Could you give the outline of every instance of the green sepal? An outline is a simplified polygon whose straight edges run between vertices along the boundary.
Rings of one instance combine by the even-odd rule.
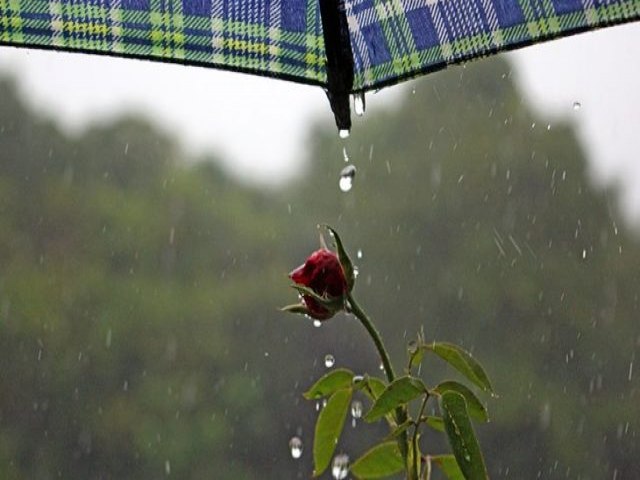
[[[326,228],[330,232],[334,242],[340,264],[342,266],[345,277],[347,283],[348,291],[351,292],[355,283],[355,271],[353,264],[344,247],[340,237],[336,231],[333,228],[326,224],[322,224],[319,226]]]
[[[302,303],[297,303],[299,304],[293,304],[285,306],[280,308],[280,311],[297,314],[308,315],[309,313],[308,309],[306,305]]]
[[[314,291],[310,288],[305,286],[296,284],[292,284],[291,288],[295,289],[300,295],[309,296],[323,306],[333,312],[336,312],[344,308],[344,297],[335,297],[331,298],[327,296],[323,296],[319,295]]]

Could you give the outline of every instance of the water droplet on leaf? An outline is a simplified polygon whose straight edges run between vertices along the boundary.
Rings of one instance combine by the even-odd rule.
[[[343,192],[347,192],[351,190],[356,172],[356,167],[352,165],[348,165],[341,171],[339,183],[340,190]]]
[[[348,455],[344,454],[339,454],[334,457],[332,465],[332,475],[334,479],[338,480],[342,480],[346,478],[348,474],[348,469],[349,459]]]
[[[329,354],[327,354],[324,359],[324,363],[327,368],[332,368],[335,363],[335,359],[333,355]]]
[[[291,438],[289,442],[289,446],[292,458],[297,459],[299,459],[302,455],[303,449],[303,445],[302,440],[297,436],[295,436]]]

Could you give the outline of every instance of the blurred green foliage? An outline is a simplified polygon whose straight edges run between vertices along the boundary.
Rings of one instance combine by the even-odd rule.
[[[352,253],[362,248],[356,294],[376,322],[397,363],[403,361],[406,343],[423,326],[427,338],[463,344],[482,360],[500,397],[488,406],[493,421],[477,430],[493,478],[636,478],[640,476],[639,381],[632,368],[640,338],[637,319],[640,253],[638,242],[615,213],[616,192],[593,188],[584,156],[570,124],[554,124],[550,130],[526,106],[511,82],[509,66],[498,58],[430,76],[405,93],[394,108],[368,113],[345,144],[358,171],[352,192],[342,194],[337,185],[343,146],[334,129],[316,125],[309,134],[309,166],[302,178],[276,191],[258,191],[227,176],[213,157],[187,161],[175,142],[138,117],[93,127],[74,139],[25,108],[12,81],[0,79],[0,471],[7,480],[70,478],[97,479],[256,479],[309,478],[311,470],[312,425],[318,412],[300,396],[324,370],[324,355],[334,354],[338,365],[378,374],[376,354],[357,321],[341,315],[316,329],[305,319],[280,313],[276,308],[295,299],[285,275],[317,247],[316,223],[334,224]],[[375,426],[357,425],[338,448],[356,457],[380,436]],[[306,446],[301,460],[290,458],[288,440],[297,433]],[[438,361],[430,361],[428,378],[456,377]]]

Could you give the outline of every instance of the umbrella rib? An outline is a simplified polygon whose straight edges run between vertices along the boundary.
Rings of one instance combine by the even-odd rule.
[[[354,64],[344,0],[319,0],[326,54],[327,88],[326,92],[339,130],[350,130],[351,124],[349,98],[353,85],[354,77]]]

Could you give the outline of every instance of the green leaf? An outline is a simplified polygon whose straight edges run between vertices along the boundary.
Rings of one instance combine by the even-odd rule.
[[[448,391],[453,391],[462,395],[465,399],[469,413],[471,417],[480,421],[485,422],[489,421],[488,413],[485,407],[473,392],[465,386],[455,381],[447,381],[441,383],[432,390],[438,394],[441,395]]]
[[[321,225],[328,230],[331,234],[334,240],[338,256],[339,261],[342,267],[347,281],[348,291],[350,292],[353,288],[355,281],[355,277],[353,264],[351,260],[345,250],[343,244],[339,235],[333,228],[325,224]]]
[[[368,451],[353,463],[350,469],[351,473],[357,478],[362,479],[373,479],[387,477],[403,470],[404,466],[403,459],[396,441],[390,441],[375,446]]]
[[[421,420],[433,429],[440,432],[444,432],[445,431],[443,419],[441,417],[431,416],[428,416],[421,418]]]
[[[314,476],[318,478],[328,467],[338,442],[349,408],[352,395],[352,388],[337,390],[329,399],[326,406],[321,410],[316,423],[313,449],[314,467]]]
[[[308,391],[303,394],[304,398],[311,400],[329,396],[338,390],[350,387],[354,376],[353,372],[347,369],[335,369],[321,377]]]
[[[477,480],[488,479],[488,476],[480,448],[475,436],[468,414],[465,399],[461,394],[453,391],[448,391],[443,394],[440,401],[446,433],[448,437],[451,448],[465,479],[470,480]]]
[[[375,377],[370,377],[365,375],[362,380],[356,383],[355,387],[360,390],[361,390],[374,402],[382,393],[386,389],[387,385],[382,379]]]
[[[406,420],[406,421],[399,425],[398,425],[394,428],[393,429],[390,434],[385,437],[385,441],[389,441],[396,438],[406,431],[409,427],[411,427],[415,423],[411,420]]]
[[[437,465],[444,474],[448,480],[464,480],[464,476],[458,465],[457,461],[453,455],[436,455],[434,456],[430,456],[431,463]]]
[[[375,401],[369,412],[365,415],[364,419],[368,422],[372,422],[377,420],[401,405],[405,404],[417,397],[426,393],[426,387],[420,379],[409,376],[405,376],[396,380],[388,386]]]
[[[478,362],[474,359],[470,353],[458,346],[453,344],[442,342],[438,343],[425,344],[424,348],[433,352],[448,363],[480,388],[485,391],[493,393],[493,390],[489,380],[484,370]]]

